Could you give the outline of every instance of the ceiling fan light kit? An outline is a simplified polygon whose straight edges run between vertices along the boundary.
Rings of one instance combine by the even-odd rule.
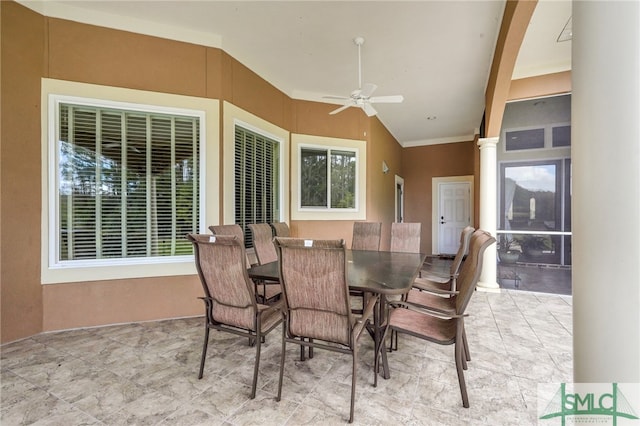
[[[378,113],[371,104],[376,103],[401,103],[404,99],[402,95],[393,95],[372,97],[373,92],[377,89],[377,85],[369,83],[362,84],[361,47],[364,42],[364,37],[357,37],[353,40],[358,49],[358,89],[353,90],[349,97],[325,96],[322,98],[341,101],[344,105],[328,113],[332,115],[336,114],[348,108],[353,106],[361,108],[368,117],[374,116]]]

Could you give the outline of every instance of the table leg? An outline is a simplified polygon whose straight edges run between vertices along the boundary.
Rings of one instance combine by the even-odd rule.
[[[374,334],[375,332],[374,340],[375,342],[374,347],[377,353],[379,352],[382,359],[382,364],[383,372],[382,376],[385,380],[390,378],[387,356],[386,349],[382,340],[386,326],[386,308],[387,306],[385,294],[380,294],[377,308],[374,314]]]

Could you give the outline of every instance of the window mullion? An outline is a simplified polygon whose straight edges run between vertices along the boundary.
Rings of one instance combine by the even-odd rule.
[[[252,166],[253,172],[251,175],[252,182],[251,187],[252,209],[251,216],[251,223],[255,223],[258,216],[258,211],[257,198],[256,194],[260,189],[258,186],[259,179],[258,178],[258,159],[259,149],[258,145],[259,143],[258,138],[254,138],[254,142],[252,146]]]
[[[100,110],[96,111],[95,136],[95,171],[96,175],[95,180],[95,240],[96,259],[102,258],[102,174],[102,115]]]
[[[154,222],[155,210],[155,199],[154,195],[155,191],[155,181],[153,176],[152,161],[152,136],[151,127],[152,127],[150,114],[146,114],[146,119],[146,176],[146,253],[147,257],[152,256],[153,252],[152,242],[155,224]]]
[[[331,168],[332,156],[331,151],[329,148],[327,151],[327,162],[326,160],[327,168],[326,170],[327,174],[327,186],[326,190],[327,198],[327,209],[331,210],[332,209],[331,202],[331,185],[332,187],[331,178]]]
[[[70,184],[67,206],[67,253],[68,251],[67,259],[74,259],[74,220],[73,212],[74,202],[74,194],[75,188],[73,176],[74,175],[73,168],[69,167],[68,175]],[[68,116],[68,130],[69,160],[75,158],[75,144],[74,131],[73,131],[75,124],[75,108],[70,106]]]
[[[127,153],[128,149],[127,142],[128,142],[126,121],[126,113],[120,113],[121,125],[121,195],[121,207],[120,211],[121,217],[121,257],[126,258],[128,254],[128,236],[127,231],[128,217],[127,213],[128,193],[128,187],[127,168],[128,158]]]
[[[197,227],[198,221],[198,214],[199,208],[194,208],[198,205],[199,185],[196,176],[199,176],[199,167],[200,165],[198,159],[198,132],[198,128],[196,120],[192,120],[192,144],[193,166],[193,174],[189,177],[192,181],[192,204],[194,207],[192,210],[192,233],[200,232]]]
[[[177,223],[177,200],[176,177],[176,126],[175,117],[172,117],[171,122],[171,131],[170,170],[171,181],[170,185],[171,195],[171,250],[170,252],[172,256],[176,254],[176,245]]]
[[[267,179],[268,173],[266,169],[268,164],[267,157],[267,148],[268,142],[266,139],[262,145],[261,161],[262,165],[262,186],[261,190],[263,202],[261,204],[261,216],[265,222],[268,222],[267,212],[268,202],[267,198],[268,194],[267,186],[268,184]]]

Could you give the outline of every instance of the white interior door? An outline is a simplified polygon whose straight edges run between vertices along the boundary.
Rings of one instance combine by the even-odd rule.
[[[453,254],[457,252],[460,242],[460,235],[463,228],[471,224],[471,186],[470,182],[442,182],[438,184],[438,247],[437,252],[440,254]]]

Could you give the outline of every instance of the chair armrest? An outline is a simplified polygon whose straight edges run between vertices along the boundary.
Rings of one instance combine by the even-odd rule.
[[[440,311],[431,309],[425,306],[421,305],[417,305],[409,302],[403,301],[394,301],[389,303],[389,305],[395,308],[405,308],[413,311],[440,318],[461,318],[469,316],[468,314],[456,314],[444,313]]]
[[[280,311],[284,312],[284,299],[281,299],[277,301],[276,302],[269,305],[262,304],[258,304],[258,312],[261,314],[273,311]]]
[[[434,285],[430,282],[421,280],[419,281],[416,279],[413,284],[414,288],[432,293],[442,295],[456,295],[460,292],[454,291],[442,289]]]

